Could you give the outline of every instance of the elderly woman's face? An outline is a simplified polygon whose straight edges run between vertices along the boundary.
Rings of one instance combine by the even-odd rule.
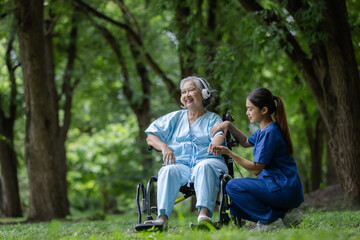
[[[190,80],[184,83],[181,89],[181,99],[185,107],[191,109],[189,108],[194,108],[198,107],[203,106],[203,99],[201,93],[201,91],[199,90],[194,82]]]

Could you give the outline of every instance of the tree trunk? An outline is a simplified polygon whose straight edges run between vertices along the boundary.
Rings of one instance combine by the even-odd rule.
[[[325,68],[328,75],[329,76],[317,79],[321,86],[322,91],[318,92],[318,89],[310,86],[317,101],[324,120],[330,135],[329,140],[330,148],[337,167],[337,173],[339,177],[342,188],[345,192],[349,201],[354,204],[360,205],[360,176],[359,172],[360,166],[360,124],[359,120],[360,116],[360,83],[359,74],[353,48],[349,26],[347,20],[347,13],[345,1],[333,1],[326,1],[326,8],[324,11],[324,20],[321,26],[321,30],[329,36],[324,42],[325,58],[320,58],[324,55],[317,54],[313,60],[313,65],[316,72],[322,72]],[[312,81],[312,79],[307,78],[308,83]]]
[[[28,220],[39,221],[43,221],[65,217],[68,212],[67,203],[63,194],[61,177],[58,170],[61,167],[56,156],[57,118],[56,109],[53,108],[53,97],[51,93],[46,71],[44,66],[47,66],[45,60],[45,44],[43,26],[43,10],[44,2],[41,0],[36,0],[22,1],[16,0],[17,10],[16,14],[17,22],[17,30],[19,38],[20,48],[20,55],[25,85],[26,113],[26,128],[25,155],[28,173],[30,202]]]
[[[197,75],[196,62],[196,50],[195,48],[196,44],[195,40],[195,36],[189,36],[188,31],[192,23],[189,22],[189,18],[191,15],[190,7],[186,3],[185,1],[179,0],[176,5],[175,16],[175,22],[178,30],[177,34],[177,38],[179,41],[179,48],[182,51],[179,51],[179,58],[181,74],[181,79],[193,75]]]
[[[6,63],[9,74],[9,78],[11,83],[11,91],[9,113],[9,117],[6,117],[4,109],[0,109],[0,153],[1,175],[1,205],[2,215],[5,217],[21,217],[22,213],[20,201],[17,173],[17,162],[16,153],[14,147],[14,125],[16,118],[16,103],[17,87],[15,77],[15,71],[17,67],[12,65],[10,54],[13,49],[13,42],[16,34],[14,30],[11,35],[6,52]],[[0,93],[0,106],[1,104],[2,97]]]
[[[326,161],[327,175],[326,173],[327,186],[336,185],[334,184],[339,184],[339,180],[336,173],[336,167],[330,151],[330,147],[328,143],[327,146]]]
[[[5,217],[22,217],[22,212],[20,202],[19,189],[18,185],[17,172],[17,161],[13,143],[13,122],[11,122],[7,119],[0,117],[0,156],[1,172],[2,206],[2,215]]]
[[[324,131],[323,122],[319,113],[318,114],[315,126],[315,128],[312,127],[310,116],[306,107],[306,103],[302,100],[300,100],[300,105],[301,111],[303,115],[306,132],[308,143],[310,149],[311,169],[311,191],[315,191],[315,190],[319,189],[320,185],[322,182],[322,161],[324,149]]]
[[[217,20],[218,16],[217,11],[218,0],[210,0],[208,4],[208,16],[206,30],[207,37],[202,39],[202,45],[207,46],[207,52],[205,53],[207,61],[205,68],[205,75],[208,79],[211,84],[212,88],[217,90],[217,94],[220,95],[222,90],[220,81],[215,81],[215,75],[214,71],[215,69],[214,64],[218,49],[218,44],[222,38],[221,33],[217,28]],[[219,114],[220,107],[221,103],[220,101],[220,97],[216,97],[214,103],[208,107],[208,111],[209,110]]]
[[[323,123],[320,115],[318,118],[316,122],[315,131],[315,137],[313,143],[311,147],[311,173],[312,191],[319,189],[322,182],[322,175],[323,177],[322,170],[322,163],[324,148],[324,138]]]
[[[65,205],[64,209],[67,209],[65,216],[69,214],[69,202],[67,196],[66,166],[66,152],[65,145],[66,137],[61,136],[61,129],[59,125],[59,117],[58,113],[59,109],[58,102],[58,95],[55,80],[55,69],[53,45],[52,27],[53,23],[50,17],[46,22],[46,32],[44,35],[44,47],[45,51],[44,55],[45,59],[45,64],[46,80],[48,87],[48,92],[50,93],[50,97],[51,101],[49,103],[50,107],[53,109],[55,125],[54,128],[54,143],[55,149],[54,158],[58,167],[57,169],[57,173],[59,176],[59,181],[58,183],[59,187],[57,190],[62,198],[62,201]]]

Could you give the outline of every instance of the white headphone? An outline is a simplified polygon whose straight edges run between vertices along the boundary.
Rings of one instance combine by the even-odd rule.
[[[209,88],[209,87],[208,83],[204,80],[198,77],[194,78],[198,80],[202,83],[203,87],[204,85],[204,89],[202,89],[201,94],[202,92],[202,96],[204,100],[208,99],[211,95]]]

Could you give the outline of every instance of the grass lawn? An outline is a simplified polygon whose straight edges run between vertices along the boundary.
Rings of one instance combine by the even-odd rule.
[[[247,222],[245,227],[240,229],[230,226],[223,227],[221,230],[211,231],[191,230],[188,223],[197,221],[195,215],[182,216],[181,214],[172,218],[169,223],[169,230],[165,232],[135,232],[134,227],[137,222],[137,217],[136,213],[131,213],[120,215],[107,215],[104,220],[93,220],[77,219],[74,217],[70,220],[54,220],[48,223],[22,224],[9,225],[4,223],[10,221],[21,220],[19,219],[0,219],[0,239],[178,239],[184,240],[217,239],[225,240],[226,239],[286,239],[303,240],[314,239],[319,240],[342,239],[360,239],[360,211],[326,212],[309,211],[305,215],[305,219],[297,228],[291,229],[283,229],[267,233],[260,232],[254,233],[249,231],[255,223]]]

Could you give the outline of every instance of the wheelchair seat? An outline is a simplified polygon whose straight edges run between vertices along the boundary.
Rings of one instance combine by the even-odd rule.
[[[153,182],[157,182],[157,177],[153,175],[149,180],[147,184],[146,191],[144,185],[140,182],[137,188],[136,200],[138,213],[138,222],[134,228],[138,231],[152,229],[156,228],[156,230],[163,230],[162,226],[154,226],[150,224],[142,223],[142,214],[147,214],[145,220],[153,220],[151,213],[153,212],[157,213],[157,208],[154,206],[150,206],[150,198],[151,194],[150,192],[151,186]],[[220,202],[216,200],[216,204],[219,205],[219,218],[218,222],[214,222],[212,223],[215,228],[219,228],[223,225],[227,225],[230,221],[230,217],[226,211],[230,209],[230,205],[228,196],[226,192],[226,183],[234,177],[233,163],[233,159],[227,155],[223,155],[226,164],[228,168],[228,174],[220,174],[220,188],[221,198]],[[184,195],[177,199],[176,198],[175,204],[176,204],[196,194],[195,192],[193,183],[190,183],[190,186],[186,185],[182,186],[179,191]],[[238,142],[234,139],[232,137],[229,130],[226,135],[226,144],[229,149],[233,147],[238,145]],[[230,113],[228,113],[223,115],[223,121],[229,121],[233,122],[234,120]],[[233,217],[234,224],[241,227],[243,223],[240,219]],[[141,208],[140,201],[140,195],[142,195],[142,206]],[[153,146],[149,146],[149,150],[153,150]]]

